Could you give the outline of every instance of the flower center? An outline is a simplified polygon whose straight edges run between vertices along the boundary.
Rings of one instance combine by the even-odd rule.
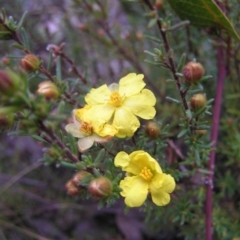
[[[152,172],[151,171],[151,170],[146,167],[144,167],[140,173],[139,175],[146,180],[150,180],[153,176]]]
[[[89,135],[93,133],[93,129],[92,125],[87,122],[84,122],[84,120],[81,124],[80,131],[81,131]]]
[[[122,102],[122,98],[118,91],[113,91],[110,96],[109,104],[113,105],[113,106],[117,107],[121,106]]]

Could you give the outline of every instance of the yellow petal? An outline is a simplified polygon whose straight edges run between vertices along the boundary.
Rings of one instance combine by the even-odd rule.
[[[90,108],[86,114],[85,119],[86,117],[89,121],[91,119],[92,123],[93,122],[96,120],[100,122],[101,123],[105,123],[109,121],[112,117],[114,113],[115,109],[113,106],[109,105],[96,105]]]
[[[92,106],[96,105],[97,104],[103,104],[107,103],[108,100],[110,96],[111,92],[107,86],[106,84],[104,85],[103,85],[98,88],[92,88],[90,92],[85,97],[85,99],[86,103]]]
[[[95,142],[100,143],[102,143],[110,141],[113,137],[111,136],[102,137],[96,134],[93,134],[92,137],[93,138]]]
[[[127,177],[123,180],[120,183],[120,189],[121,187],[123,191],[120,193],[124,198],[125,196],[125,204],[130,207],[138,207],[142,205],[146,199],[147,198],[148,190],[148,183],[138,176],[134,176],[132,177]]]
[[[119,152],[116,156],[114,160],[114,163],[116,167],[121,167],[124,172],[125,170],[125,169],[128,165],[130,161],[130,157],[129,156],[126,152],[120,151],[122,152]]]
[[[86,137],[78,140],[78,147],[80,152],[83,152],[90,148],[94,144],[94,140],[92,136],[88,136],[90,137]]]
[[[150,185],[150,190],[152,197],[153,202],[157,205],[159,206],[163,206],[169,203],[170,201],[170,197],[169,193],[171,193],[175,188],[175,182],[172,176],[168,174],[157,174],[152,181]]]
[[[117,134],[118,130],[112,125],[107,124],[103,124],[102,128],[100,129],[96,132],[99,136],[103,137],[110,136],[115,136]]]
[[[146,85],[143,80],[144,76],[143,74],[142,74],[131,73],[126,76],[120,79],[119,82],[119,91],[121,95],[126,97],[139,93],[145,86]]]
[[[155,116],[156,112],[155,108],[153,107],[156,103],[156,99],[154,95],[150,90],[146,89],[145,89],[140,93],[124,99],[123,106],[128,108],[132,113],[144,119],[151,119]]]
[[[153,174],[158,173],[162,173],[162,170],[158,162],[153,158],[146,152],[139,150],[141,151],[134,151],[134,152],[130,154],[130,159],[131,159],[127,168],[126,167],[126,171],[131,173],[137,175],[141,172],[144,167],[147,167]]]
[[[112,125],[116,127],[118,129],[118,133],[115,135],[120,138],[127,137],[125,136],[131,137],[134,133],[140,126],[139,120],[128,110],[124,108],[120,107],[122,108],[117,108],[115,111],[114,117]]]
[[[84,138],[86,135],[82,132],[81,132],[77,126],[75,125],[77,124],[71,123],[65,126],[65,130],[73,135],[73,137],[80,138]]]

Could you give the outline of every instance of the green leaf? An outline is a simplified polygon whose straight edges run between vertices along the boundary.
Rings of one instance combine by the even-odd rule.
[[[29,42],[27,36],[27,34],[24,28],[22,26],[21,31],[21,35],[23,39],[23,43],[25,44],[23,44],[26,49],[30,50]]]
[[[21,18],[17,26],[16,30],[20,29],[22,26],[27,14],[27,12],[25,12]]]
[[[151,19],[148,24],[148,28],[152,28],[157,22],[158,19],[156,18],[152,19]]]
[[[177,138],[180,138],[185,135],[188,131],[188,129],[184,129],[182,130],[181,130],[179,134],[178,133]]]
[[[176,69],[176,72],[181,72],[184,65],[185,65],[186,59],[186,55],[187,54],[183,53],[180,59]]]
[[[186,0],[168,0],[169,3],[173,10],[178,14],[181,19],[186,20],[190,20],[191,24],[198,27],[219,27],[225,29],[230,35],[238,40],[240,40],[239,36],[228,19],[217,5],[211,0],[196,0],[192,1]]]
[[[144,35],[144,37],[154,42],[161,44],[162,42],[163,41],[153,36],[148,35]]]
[[[35,140],[36,140],[40,142],[49,143],[41,137],[37,135],[31,135],[31,137]]]

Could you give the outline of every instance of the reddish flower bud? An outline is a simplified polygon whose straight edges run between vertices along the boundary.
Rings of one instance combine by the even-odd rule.
[[[32,72],[38,69],[40,65],[40,63],[41,63],[39,58],[32,54],[28,54],[23,58],[21,59],[20,64],[23,69],[28,72]]]
[[[145,131],[148,137],[152,139],[153,139],[157,138],[160,132],[160,126],[156,123],[152,121],[149,121],[146,125]]]
[[[77,195],[81,192],[80,191],[77,186],[76,186],[72,180],[70,180],[66,183],[65,187],[69,195],[74,195],[72,196]]]
[[[193,111],[197,111],[204,107],[206,104],[206,100],[207,102],[205,95],[200,93],[199,94],[195,94],[190,100],[190,104]]]
[[[206,134],[207,132],[207,130],[201,129],[197,130],[195,132],[198,136],[202,136]]]
[[[49,81],[43,81],[45,82],[41,82],[38,86],[38,88],[37,93],[40,94],[44,95],[47,100],[53,99],[57,99],[58,98],[60,93],[58,88],[53,82]]]
[[[158,9],[162,9],[163,5],[163,0],[156,0],[155,3],[155,7]]]
[[[89,172],[85,171],[81,171],[77,173],[76,173],[72,179],[72,181],[77,187],[79,183],[80,182],[84,179],[90,175],[91,175]]]
[[[4,94],[9,96],[13,94],[19,86],[21,81],[21,80],[18,75],[10,71],[1,71],[0,69],[0,93]]]
[[[204,68],[203,67],[200,63],[193,62],[189,62],[183,69],[183,74],[186,81],[187,82],[191,84],[198,82],[203,76],[205,72]]]
[[[9,65],[10,63],[10,59],[6,57],[3,57],[2,60],[2,64],[5,65]]]
[[[95,179],[94,179],[90,182],[89,187],[89,192],[92,196],[102,198],[100,197],[105,197],[109,196],[112,192],[112,185],[111,181],[107,178],[103,176],[100,177]]]

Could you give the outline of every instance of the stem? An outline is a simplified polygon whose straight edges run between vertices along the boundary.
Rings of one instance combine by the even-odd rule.
[[[186,94],[181,90],[181,83],[179,78],[176,74],[176,68],[171,54],[169,54],[171,49],[168,41],[166,32],[162,30],[160,18],[157,21],[157,26],[163,40],[163,43],[164,47],[167,57],[170,68],[169,68],[176,83],[178,90],[179,93],[182,100],[183,106],[185,110],[187,110],[189,109],[186,98],[185,97]],[[153,11],[155,10],[153,6],[149,0],[143,0],[143,1],[148,7],[151,11]]]
[[[224,47],[220,45],[218,48],[217,53],[217,64],[218,74],[217,85],[215,95],[215,100],[213,114],[212,130],[211,135],[211,142],[213,142],[213,148],[216,148],[218,135],[220,117],[221,107],[222,97],[223,93],[224,81],[227,75],[227,73],[224,60],[225,55],[224,52]],[[213,208],[212,204],[213,196],[213,185],[214,171],[215,161],[216,151],[212,151],[210,154],[208,167],[208,171],[211,172],[208,176],[208,183],[206,191],[206,223],[205,221],[206,227],[206,240],[212,240],[212,212]]]
[[[51,130],[46,127],[42,121],[39,121],[38,123],[42,131],[46,133],[49,137],[51,137],[52,140],[55,141],[59,148],[63,150],[66,154],[67,157],[74,163],[75,163],[79,162],[78,158],[74,155],[71,152],[62,142]]]

